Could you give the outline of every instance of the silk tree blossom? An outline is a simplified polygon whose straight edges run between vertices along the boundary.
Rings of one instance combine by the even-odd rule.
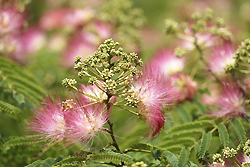
[[[65,138],[66,128],[65,113],[62,108],[61,103],[59,99],[54,101],[52,99],[49,95],[46,100],[45,98],[43,102],[34,112],[34,115],[30,120],[28,123],[28,128],[35,132],[36,132],[42,136],[41,139],[51,139],[51,142],[56,140],[59,139],[63,139]]]
[[[154,58],[152,59],[151,63],[160,67],[161,71],[167,76],[168,76],[172,74],[177,72],[181,72],[183,70],[185,62],[184,58],[180,58],[176,56],[172,53],[166,49],[165,49],[156,53]]]
[[[142,76],[136,79],[135,80],[133,84],[131,85],[131,89],[134,93],[139,102],[139,112],[138,110],[139,118],[141,119],[148,124],[149,128],[149,131],[147,135],[151,137],[155,137],[160,131],[164,126],[165,120],[164,115],[164,111],[163,106],[167,106],[172,104],[173,100],[177,99],[176,98],[175,94],[175,90],[172,86],[171,81],[165,77],[158,67],[150,65],[145,68],[145,69]]]
[[[229,82],[223,82],[223,85],[221,89],[221,93],[218,97],[218,104],[219,110],[217,111],[211,111],[208,113],[219,117],[239,117],[243,115],[247,114],[246,109],[247,105],[247,101],[245,99],[243,95],[243,93],[239,87],[235,82],[231,81]]]
[[[84,9],[77,9],[63,8],[59,8],[48,11],[43,15],[39,22],[40,27],[43,29],[47,30],[51,30],[59,28],[68,28],[71,30],[75,29],[78,26],[82,25],[87,22],[93,17],[94,13],[93,9],[92,9],[88,7]]]
[[[193,81],[190,77],[189,75],[182,73],[179,72],[171,75],[170,78],[174,87],[176,87],[176,94],[178,94],[178,99],[177,99],[179,102],[185,100],[191,100],[193,96],[197,93],[198,89],[198,85],[197,82]]]
[[[106,129],[102,126],[108,121],[109,117],[109,115],[104,105],[99,103],[93,105],[89,105],[89,101],[88,103],[84,98],[79,98],[79,101],[75,103],[74,108],[70,109],[66,116],[66,123],[67,127],[66,128],[68,133],[67,134],[67,138],[68,138],[74,141],[80,141],[84,142],[90,139],[93,139],[99,132],[106,131]]]
[[[87,36],[91,34],[88,34],[80,32],[81,33],[78,33],[74,36],[70,40],[68,43],[67,47],[63,55],[63,65],[67,67],[72,67],[75,63],[74,64],[76,55],[77,56],[81,56],[83,60],[87,58],[88,56],[93,54],[97,48],[97,46],[92,43],[88,41]]]
[[[235,65],[234,53],[236,52],[236,50],[233,46],[232,44],[228,43],[224,43],[223,45],[219,47],[215,47],[213,53],[213,55],[209,58],[208,59],[208,68],[214,73],[226,73],[224,72],[228,69],[226,68],[234,67]]]
[[[20,30],[24,23],[24,17],[23,13],[20,12],[15,9],[15,7],[10,4],[3,4],[0,2],[1,7],[0,8],[0,33],[3,34],[9,33],[14,34],[18,34]]]
[[[213,46],[215,42],[216,38],[209,33],[202,34],[200,33],[196,33],[195,36],[194,36],[192,31],[188,30],[184,33],[186,34],[178,34],[178,37],[183,40],[180,42],[181,46],[190,51],[195,49],[195,47],[196,47],[194,43],[195,43],[195,37],[197,40],[197,44],[202,48],[207,48]]]

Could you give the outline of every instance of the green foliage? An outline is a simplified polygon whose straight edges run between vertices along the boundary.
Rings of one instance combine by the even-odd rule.
[[[232,124],[235,131],[237,135],[241,145],[243,146],[245,144],[246,140],[246,133],[243,126],[242,125],[239,119],[233,119],[229,122]]]
[[[163,154],[168,160],[173,167],[178,167],[178,157],[174,154],[168,151],[164,151]]]
[[[20,119],[22,115],[22,111],[18,108],[13,105],[10,104],[3,101],[0,101],[0,112],[2,112],[10,117],[15,119],[20,120]]]
[[[90,155],[90,160],[95,160],[102,161],[109,160],[107,161],[123,162],[127,164],[132,164],[133,162],[132,157],[129,156],[129,155],[113,152],[109,151],[105,151],[105,152],[98,153]]]
[[[229,141],[229,137],[228,132],[224,124],[219,124],[218,127],[219,134],[221,142],[225,148],[226,146],[227,148]]]
[[[0,78],[1,76],[0,83],[0,88],[2,88],[4,92],[5,92],[13,94],[14,99],[20,104],[24,103],[26,99],[30,103],[36,104],[43,96],[45,92],[43,88],[41,87],[39,82],[28,72],[23,69],[13,62],[5,58],[1,57],[0,58]]]
[[[197,143],[195,143],[195,147],[197,158],[199,159],[203,157],[204,157],[205,154],[209,147],[212,136],[212,133],[210,132],[206,133],[204,133],[201,140]]]
[[[184,150],[183,148],[180,154],[180,156],[178,162],[178,167],[186,167],[187,161],[188,161],[189,153],[190,153],[189,150],[184,148]]]
[[[32,164],[25,166],[28,167],[49,167],[53,165],[55,161],[53,158],[48,158],[44,160],[40,160],[33,162]]]
[[[64,165],[62,166],[69,165],[75,165],[77,163],[81,163],[86,159],[84,157],[78,156],[71,156],[73,157],[69,157],[62,160],[56,163],[55,166],[60,165],[58,166],[62,165],[60,166]]]

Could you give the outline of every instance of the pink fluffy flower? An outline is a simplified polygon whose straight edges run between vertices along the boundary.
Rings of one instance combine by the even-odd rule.
[[[184,67],[184,63],[185,63],[183,58],[176,57],[175,55],[166,49],[165,49],[156,53],[155,56],[151,62],[153,64],[159,67],[163,73],[167,76],[168,76],[174,73],[182,71]]]
[[[20,30],[24,23],[24,15],[20,12],[16,10],[14,6],[5,4],[3,4],[0,2],[1,7],[0,8],[0,32],[1,34],[10,33],[14,34],[19,33]]]
[[[233,46],[232,44],[228,43],[224,43],[223,45],[219,47],[215,47],[214,50],[213,55],[209,58],[208,59],[208,66],[210,70],[214,73],[223,73],[225,72],[227,67],[232,66],[234,66],[235,62],[235,59],[233,57],[236,50]]]
[[[58,8],[46,12],[42,17],[39,22],[41,28],[48,30],[52,30],[57,28],[66,27],[73,29],[80,25],[84,24],[85,23],[92,17],[93,17],[94,11],[90,8],[86,8],[81,10],[79,9],[72,9],[62,8]]]
[[[197,93],[198,89],[198,85],[197,82],[193,81],[190,77],[189,75],[182,73],[179,72],[171,75],[170,78],[174,87],[176,87],[176,94],[178,94],[178,101],[189,100],[191,100],[193,96]]]
[[[195,34],[195,37],[193,36],[193,32],[189,30],[187,30],[186,34],[178,34],[179,38],[180,38],[183,40],[180,42],[183,47],[188,50],[192,50],[195,49],[195,44],[194,46],[195,38],[196,36],[197,40],[197,44],[201,47],[203,48],[212,47],[210,46],[214,45],[215,41],[215,36],[214,38],[211,34],[207,33],[205,34],[201,34],[199,33]]]
[[[73,66],[75,63],[75,57],[77,56],[81,56],[83,60],[87,58],[89,56],[93,54],[97,48],[94,44],[88,41],[88,36],[91,34],[87,34],[85,33],[81,32],[77,34],[76,34],[69,42],[67,47],[64,53],[64,55],[63,64],[67,67]]]
[[[84,142],[90,139],[93,139],[98,133],[99,132],[107,130],[102,126],[108,121],[109,117],[108,113],[105,108],[104,105],[102,105],[98,103],[93,105],[89,105],[89,104],[85,99],[81,98],[76,103],[73,109],[69,110],[69,111],[66,116],[67,130],[68,131],[67,136],[69,139],[73,139],[73,141],[80,141]]]
[[[138,99],[139,101],[139,112],[138,110],[139,118],[141,119],[149,125],[149,131],[148,135],[152,137],[156,136],[164,126],[165,120],[164,115],[164,111],[163,106],[166,105],[171,105],[173,100],[176,98],[174,88],[173,88],[170,80],[166,79],[166,78],[162,72],[155,66],[149,65],[151,66],[147,66],[143,72],[143,75],[135,80],[131,87],[131,88]]]
[[[51,139],[51,141],[54,141],[58,139],[61,139],[65,138],[66,128],[65,113],[62,109],[62,108],[60,100],[53,101],[51,97],[50,96],[46,98],[48,99],[44,99],[43,103],[34,111],[34,115],[30,120],[28,123],[28,128],[35,132],[36,132],[42,136],[41,139]]]
[[[240,89],[236,83],[231,81],[232,82],[223,82],[223,85],[221,89],[221,93],[218,97],[218,107],[221,109],[218,111],[210,111],[209,113],[218,117],[239,117],[243,115],[243,114],[247,114],[246,110],[245,110],[247,103],[245,99],[244,98],[243,93]]]
[[[40,50],[45,43],[45,35],[39,28],[35,27],[30,27],[25,30],[25,31],[22,35],[21,40],[24,54],[25,53],[32,54]]]

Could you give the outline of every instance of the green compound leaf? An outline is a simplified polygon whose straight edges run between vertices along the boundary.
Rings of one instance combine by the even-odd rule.
[[[103,153],[99,153],[90,155],[90,160],[103,160],[101,161],[106,160],[110,161],[123,162],[128,164],[132,164],[133,162],[132,157],[128,156],[130,155],[123,154],[112,152],[101,152]]]
[[[219,124],[218,127],[219,135],[221,142],[225,148],[226,147],[227,147],[229,143],[229,137],[228,132],[224,124]]]
[[[159,146],[162,147],[166,147],[175,145],[180,144],[187,146],[193,145],[195,142],[196,141],[195,138],[191,137],[185,137],[181,138],[172,140],[167,140],[167,141],[160,144]]]
[[[178,167],[178,157],[174,154],[169,151],[164,151],[163,154],[168,160],[170,163],[172,167]]]
[[[35,104],[40,101],[40,100],[43,96],[45,92],[45,90],[41,87],[39,82],[35,79],[35,77],[31,75],[28,71],[26,71],[13,62],[5,58],[1,57],[0,58],[0,88],[5,92],[13,94],[14,99],[20,104],[24,103],[26,99],[29,103]]]
[[[75,156],[73,157],[69,157],[62,160],[56,163],[55,166],[58,165],[75,165],[77,163],[81,163],[85,160],[87,160],[85,158],[80,156],[81,157]]]
[[[201,144],[200,148],[199,157],[204,157],[206,151],[208,150],[212,136],[212,133],[210,132],[206,133],[204,133],[202,139],[201,140]]]
[[[186,167],[187,165],[187,163],[189,155],[189,150],[185,148],[183,148],[180,154],[180,156],[178,162],[178,167]]]
[[[190,122],[183,124],[175,126],[169,130],[171,131],[169,132],[177,132],[183,130],[196,129],[203,128],[212,127],[214,126],[214,122],[212,121],[206,120],[202,120],[200,121]]]
[[[44,160],[38,160],[34,162],[33,163],[26,166],[27,167],[51,167],[54,163],[56,161],[52,158],[48,158]]]
[[[18,146],[23,145],[29,145],[35,143],[39,142],[38,141],[31,137],[16,137],[18,138],[11,139],[4,143],[3,146],[4,147]]]
[[[241,145],[244,145],[246,141],[246,130],[245,132],[244,128],[241,123],[239,119],[233,119],[229,122],[233,125],[233,127],[239,139]]]
[[[0,112],[2,112],[12,118],[16,119],[20,119],[21,117],[22,111],[18,108],[10,104],[3,101],[0,101]]]

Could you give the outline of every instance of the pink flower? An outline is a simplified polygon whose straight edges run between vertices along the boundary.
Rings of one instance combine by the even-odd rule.
[[[198,85],[197,82],[193,81],[190,77],[189,75],[182,73],[174,73],[176,74],[172,74],[170,77],[171,80],[174,87],[175,85],[176,89],[176,94],[178,94],[178,101],[189,100],[191,100],[193,96],[197,93],[198,89]]]
[[[43,102],[34,112],[34,115],[30,120],[28,123],[28,128],[35,132],[36,132],[42,136],[41,139],[49,139],[53,140],[51,142],[56,140],[65,138],[66,128],[65,113],[62,109],[62,107],[59,99],[55,100],[54,102],[50,96],[48,96],[46,100],[45,98]]]
[[[195,40],[195,36],[197,39],[197,43],[200,47],[205,48],[212,47],[210,46],[214,45],[215,41],[215,37],[214,37],[210,34],[208,33],[204,34],[196,33],[194,38],[193,33],[193,32],[189,30],[188,31],[187,29],[186,34],[178,34],[179,38],[183,39],[182,40],[180,43],[181,43],[181,47],[182,46],[186,49],[190,51],[195,49],[195,45],[194,44]]]
[[[81,56],[83,60],[87,58],[87,57],[91,55],[96,51],[97,47],[92,43],[88,41],[88,35],[90,35],[91,34],[86,34],[81,32],[81,33],[76,34],[69,42],[65,52],[64,55],[63,64],[67,67],[73,66],[75,63],[74,61],[76,56]]]
[[[234,66],[235,62],[235,59],[233,57],[236,50],[233,46],[232,44],[228,43],[224,43],[223,46],[219,47],[215,47],[214,50],[212,57],[208,58],[208,66],[210,70],[214,73],[225,73],[227,67],[232,66]]]
[[[243,115],[243,114],[247,114],[245,108],[247,104],[245,103],[247,103],[244,98],[243,93],[240,89],[238,85],[234,82],[233,81],[227,82],[224,81],[221,89],[221,93],[218,97],[218,107],[221,109],[218,111],[210,111],[209,113],[218,117],[239,117]]]
[[[107,130],[102,126],[108,121],[109,117],[108,113],[106,110],[104,105],[98,103],[93,105],[89,105],[89,104],[85,99],[81,98],[80,97],[77,103],[76,101],[75,107],[70,110],[67,113],[65,117],[66,117],[67,129],[68,133],[67,134],[67,138],[72,139],[74,140],[72,141],[80,141],[84,142],[90,139],[93,139],[98,133],[99,132]]]
[[[165,77],[163,73],[155,66],[150,65],[145,68],[145,69],[142,76],[136,79],[131,87],[131,88],[138,99],[139,101],[139,112],[138,110],[139,118],[141,119],[149,125],[149,131],[147,135],[151,136],[152,137],[156,136],[164,126],[165,120],[164,115],[164,111],[163,106],[167,105],[171,105],[173,101],[176,97],[174,93],[175,93],[175,91],[172,86],[171,81]]]
[[[3,4],[0,2],[1,7],[0,8],[0,33],[3,34],[7,33],[18,34],[20,30],[24,23],[24,15],[20,12],[16,10],[14,6],[5,4]]]
[[[29,28],[25,30],[25,31],[22,35],[21,40],[24,54],[25,53],[31,54],[36,52],[40,50],[45,43],[45,35],[39,28],[35,27],[29,27]]]
[[[168,76],[174,73],[182,71],[184,67],[184,63],[185,63],[183,58],[176,57],[175,55],[166,49],[165,49],[156,53],[155,56],[151,62],[153,64],[159,67],[163,73],[167,76]]]
[[[76,27],[85,23],[91,18],[93,17],[94,13],[94,11],[90,8],[86,8],[82,10],[78,9],[73,9],[61,8],[57,8],[59,9],[55,9],[48,11],[43,15],[39,22],[41,28],[48,30],[52,30],[58,28],[67,27],[65,28],[75,29]]]

